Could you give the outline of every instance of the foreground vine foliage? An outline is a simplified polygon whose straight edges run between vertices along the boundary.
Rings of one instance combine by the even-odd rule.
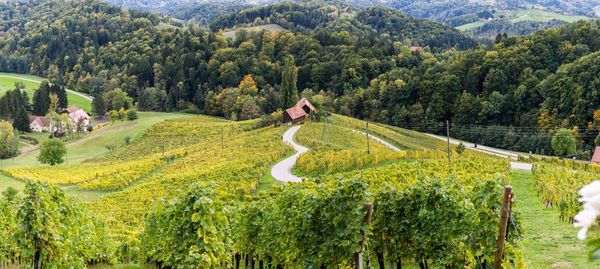
[[[88,264],[113,261],[113,244],[107,233],[105,224],[79,203],[68,197],[60,189],[45,183],[28,183],[25,187],[22,198],[14,191],[6,191],[0,199],[0,211],[3,215],[0,219],[0,262],[6,264],[29,265],[33,268],[81,268]]]

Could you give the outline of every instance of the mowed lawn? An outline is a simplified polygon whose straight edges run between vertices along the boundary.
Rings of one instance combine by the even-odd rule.
[[[568,223],[559,220],[559,213],[557,208],[547,208],[541,203],[536,191],[533,178],[530,172],[518,171],[513,171],[511,182],[516,201],[516,206],[520,214],[523,231],[523,247],[529,264],[526,268],[600,268],[600,262],[591,262],[587,260],[589,250],[584,243],[576,238],[576,234],[579,230]],[[600,238],[600,233],[596,227],[587,235],[591,238]]]
[[[37,76],[20,74],[10,73],[0,73],[0,96],[6,92],[13,89],[16,82],[22,82],[25,86],[25,90],[31,100],[33,97],[34,91],[39,88],[39,86],[43,78]],[[73,105],[78,106],[82,108],[89,113],[91,110],[91,101],[88,99],[79,95],[67,91],[67,94],[69,105]]]

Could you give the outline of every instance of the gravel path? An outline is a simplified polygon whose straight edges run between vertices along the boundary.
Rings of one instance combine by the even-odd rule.
[[[294,142],[293,138],[296,132],[300,129],[301,125],[297,126],[294,126],[287,130],[284,134],[282,138],[284,143],[289,144],[297,151],[293,156],[289,157],[278,163],[272,168],[271,175],[276,179],[282,182],[301,182],[302,178],[296,176],[291,173],[291,169],[295,164],[300,155],[309,150],[305,147]]]
[[[385,141],[384,140],[372,135],[373,134],[368,134],[369,138],[374,140],[380,143],[394,151],[400,151],[400,149],[389,143]],[[355,132],[363,135],[367,135],[367,133],[362,131],[354,130],[353,131]]]
[[[491,147],[480,145],[475,146],[475,144],[467,142],[463,142],[463,145],[468,148],[479,152],[495,156],[506,158],[511,160],[511,169],[516,170],[532,171],[532,164],[512,161],[518,159],[518,155],[514,153],[499,149]],[[440,136],[431,134],[427,134],[428,136],[445,141],[447,141],[447,138]],[[461,141],[454,139],[450,138],[450,144],[458,145]]]
[[[462,142],[467,148],[484,153],[500,157],[509,158],[517,161],[518,155],[504,150],[481,145],[477,145],[475,148],[475,144],[458,140],[451,138],[450,139],[450,143],[456,145],[457,145]],[[440,140],[447,141],[446,137],[430,134],[426,134],[429,136]]]

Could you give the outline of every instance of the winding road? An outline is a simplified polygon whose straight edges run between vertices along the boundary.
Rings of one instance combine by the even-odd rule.
[[[289,144],[296,150],[296,153],[292,156],[285,159],[278,163],[273,167],[271,171],[271,175],[276,179],[282,182],[301,182],[302,178],[296,176],[291,173],[291,169],[295,164],[300,155],[308,151],[308,148],[305,147],[294,142],[293,138],[296,132],[300,129],[301,125],[291,127],[285,132],[282,138],[284,143]]]
[[[291,127],[285,132],[282,138],[284,143],[289,144],[296,150],[296,153],[292,156],[285,159],[276,164],[271,170],[271,174],[276,180],[287,183],[288,182],[301,182],[302,178],[296,176],[291,173],[291,169],[295,164],[300,155],[308,151],[309,149],[301,145],[294,142],[294,137],[296,133],[301,127],[301,125]],[[384,140],[369,134],[369,138],[374,140],[395,151],[399,151],[401,150]],[[366,135],[368,134],[362,131],[354,130],[353,131],[360,134]]]
[[[374,140],[382,144],[390,149],[394,151],[400,151],[400,149],[389,143],[385,141],[384,140],[372,135],[373,134],[368,134],[369,138]],[[367,135],[367,133],[362,131],[354,130],[352,130],[356,133],[362,134],[363,135]]]

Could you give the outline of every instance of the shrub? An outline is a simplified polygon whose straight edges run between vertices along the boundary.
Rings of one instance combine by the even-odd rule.
[[[138,115],[136,110],[132,109],[128,110],[127,109],[126,116],[128,121],[133,121],[137,119],[138,119]]]

